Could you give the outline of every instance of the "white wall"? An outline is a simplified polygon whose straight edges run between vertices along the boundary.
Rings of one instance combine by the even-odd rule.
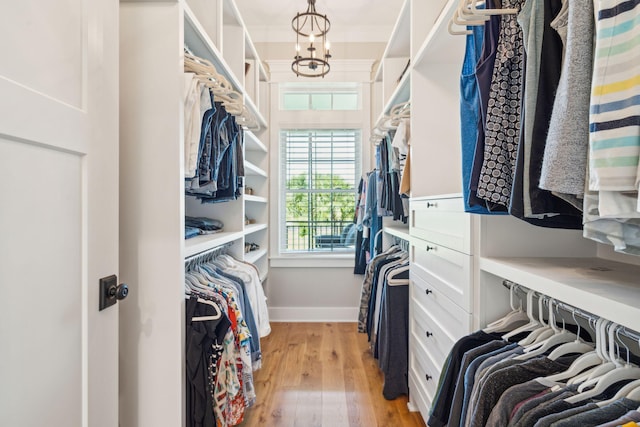
[[[279,131],[284,128],[315,127],[322,128],[333,127],[362,128],[363,169],[366,170],[369,163],[370,103],[370,75],[374,60],[337,61],[332,64],[332,70],[324,79],[315,81],[342,81],[362,83],[362,111],[331,113],[323,112],[280,112],[278,83],[290,81],[306,81],[293,75],[288,60],[266,61],[271,71],[270,146],[270,260],[269,277],[265,287],[272,321],[357,321],[360,293],[363,276],[353,274],[354,255],[342,256],[319,256],[292,257],[278,254],[279,182]]]
[[[353,274],[353,267],[339,268],[277,268],[271,267],[266,288],[271,321],[356,321],[360,297],[360,293],[363,276]]]

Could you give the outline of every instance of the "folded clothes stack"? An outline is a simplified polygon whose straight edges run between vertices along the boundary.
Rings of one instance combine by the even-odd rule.
[[[222,222],[218,220],[210,218],[202,217],[190,217],[188,215],[185,219],[185,239],[205,234],[212,234],[217,233],[222,231],[224,226]]]

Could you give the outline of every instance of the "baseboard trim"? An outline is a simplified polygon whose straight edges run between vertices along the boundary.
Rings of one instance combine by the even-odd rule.
[[[270,321],[279,322],[356,322],[358,317],[358,307],[269,307],[269,313]]]

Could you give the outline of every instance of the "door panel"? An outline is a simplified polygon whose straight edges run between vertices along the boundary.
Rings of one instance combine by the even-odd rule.
[[[118,306],[98,312],[98,284],[100,278],[118,273],[118,1],[110,0],[27,0],[18,2],[0,2],[0,117],[0,362],[0,425],[30,427],[45,424],[54,426],[117,427],[118,421]]]
[[[81,209],[81,156],[44,147],[0,139],[0,158],[12,160],[4,163],[0,173],[0,192],[3,202],[0,212],[0,277],[0,299],[2,306],[0,313],[0,333],[4,348],[0,370],[4,398],[0,400],[0,425],[13,426],[39,426],[44,418],[49,426],[81,425],[81,413],[77,403],[82,402],[83,354],[82,341],[83,313],[82,266],[78,261],[82,256]],[[38,409],[34,411],[33,402],[38,402]],[[44,380],[35,383],[30,378]]]
[[[0,14],[0,28],[8,34],[20,34],[20,37],[0,37],[0,50],[9,60],[0,61],[0,75],[21,85],[32,89],[47,96],[77,108],[82,108],[82,95],[84,51],[83,40],[86,30],[83,24],[83,0],[22,0],[13,5],[11,14]]]

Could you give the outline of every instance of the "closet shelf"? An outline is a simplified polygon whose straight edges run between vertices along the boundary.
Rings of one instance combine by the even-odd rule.
[[[250,112],[254,114],[262,130],[267,127],[267,123],[264,117],[256,107],[253,101],[240,81],[232,71],[230,67],[224,59],[221,53],[215,45],[185,0],[178,1],[182,6],[184,10],[184,42],[195,55],[208,60],[216,67],[216,70],[226,78],[238,92],[242,93],[245,104]]]
[[[263,170],[255,165],[247,161],[245,161],[245,171],[246,175],[261,176],[265,178],[267,177],[267,173]]]
[[[401,8],[387,44],[382,56],[382,60],[376,70],[374,76],[374,82],[383,82],[384,60],[390,58],[405,58],[409,59],[411,55],[410,52],[411,37],[410,30],[410,1],[405,0]]]
[[[479,268],[483,271],[514,282],[590,312],[594,314],[636,330],[640,314],[640,267],[624,263],[597,258],[493,258],[484,257],[479,259]]]
[[[243,195],[245,201],[259,203],[266,203],[268,202],[267,198],[258,196],[245,194],[244,197]]]
[[[244,234],[247,235],[263,230],[267,229],[267,224],[248,224],[250,225],[246,225],[244,230]]]
[[[252,132],[249,130],[245,130],[244,134],[245,136],[245,149],[248,151],[258,151],[266,153],[268,152],[266,145]]]
[[[409,226],[404,224],[400,225],[387,225],[385,224],[383,228],[385,233],[399,238],[407,241],[411,241],[410,240]]]
[[[402,78],[389,98],[376,122],[376,126],[382,125],[384,121],[384,116],[389,113],[394,105],[405,102],[409,101],[410,97],[411,79],[410,80],[411,69],[410,65],[405,72]]]
[[[259,250],[253,251],[246,253],[245,252],[244,260],[247,262],[254,264],[261,258],[266,256],[267,254],[267,250],[265,249],[261,249]]]
[[[465,36],[457,36],[449,34],[447,30],[447,25],[459,3],[459,0],[447,0],[443,6],[441,11],[435,20],[432,27],[417,51],[412,61],[413,65],[416,70],[420,65],[431,64],[452,63],[461,64],[461,59],[460,54],[461,50],[455,48],[452,44],[452,40],[457,40],[464,45],[465,40]]]
[[[222,232],[214,234],[198,236],[185,240],[185,257],[189,257],[224,244],[242,239],[244,232]]]

